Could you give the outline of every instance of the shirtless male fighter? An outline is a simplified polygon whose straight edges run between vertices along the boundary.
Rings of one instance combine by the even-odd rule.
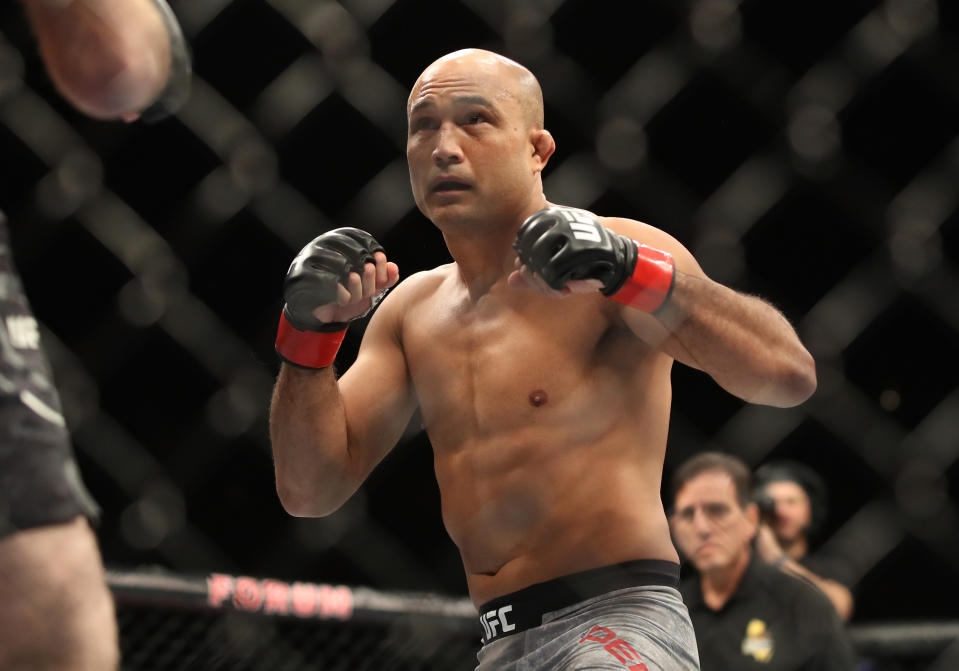
[[[806,400],[816,387],[814,362],[785,318],[765,301],[738,293],[707,278],[691,254],[668,234],[644,223],[550,205],[544,195],[541,174],[556,146],[543,125],[543,96],[534,75],[518,64],[488,51],[464,50],[441,57],[421,74],[409,95],[407,153],[414,198],[420,210],[441,230],[455,263],[411,275],[384,299],[370,321],[355,363],[338,380],[331,366],[348,321],[366,313],[374,297],[397,282],[400,270],[370,236],[356,229],[338,229],[317,237],[295,258],[287,276],[277,350],[283,358],[271,408],[271,433],[279,498],[293,516],[325,516],[339,509],[398,440],[418,406],[433,448],[444,522],[463,559],[470,596],[479,609],[483,639],[478,669],[669,669],[698,669],[696,646],[688,614],[677,591],[679,566],[660,496],[671,397],[670,370],[674,359],[707,372],[724,389],[749,402],[788,407]]]

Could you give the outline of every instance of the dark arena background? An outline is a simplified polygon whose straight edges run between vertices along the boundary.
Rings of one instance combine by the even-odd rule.
[[[807,403],[788,411],[743,404],[698,372],[677,365],[666,474],[697,450],[722,448],[754,465],[788,456],[823,473],[830,491],[824,546],[856,580],[852,633],[868,669],[959,669],[959,179],[959,4],[953,0],[396,0],[173,0],[193,52],[195,74],[190,102],[176,117],[151,125],[95,122],[74,112],[53,91],[16,1],[3,2],[0,15],[0,206],[10,220],[15,255],[54,368],[82,472],[104,512],[98,534],[119,602],[125,669],[472,669],[479,636],[463,603],[465,581],[456,550],[442,528],[429,444],[415,418],[404,439],[342,511],[323,519],[294,519],[283,512],[275,493],[266,418],[277,364],[273,346],[284,275],[292,257],[310,238],[339,225],[362,226],[379,239],[405,275],[449,261],[442,238],[412,203],[404,152],[406,95],[419,72],[437,56],[473,45],[497,50],[529,66],[544,85],[547,124],[559,144],[544,178],[550,200],[646,221],[671,233],[692,250],[710,276],[737,289],[761,295],[785,311],[816,358],[820,388]],[[266,607],[269,591],[297,588],[310,596],[301,610]],[[339,359],[341,371],[351,362],[364,327],[354,324]],[[338,586],[357,588],[343,605]]]

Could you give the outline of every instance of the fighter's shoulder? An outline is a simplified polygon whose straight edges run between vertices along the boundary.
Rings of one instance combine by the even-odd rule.
[[[629,237],[642,244],[668,252],[676,259],[678,268],[687,272],[701,272],[698,262],[694,258],[691,252],[676,238],[662,229],[644,222],[624,217],[602,216],[597,215],[603,225],[617,233]]]
[[[599,216],[600,221],[608,228],[620,234],[625,235],[641,243],[660,248],[680,245],[679,241],[665,231],[655,226],[635,219],[613,216]]]

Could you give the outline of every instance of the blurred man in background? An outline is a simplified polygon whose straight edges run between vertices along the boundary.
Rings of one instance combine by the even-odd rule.
[[[776,461],[762,466],[755,472],[756,499],[767,501],[768,511],[763,514],[757,537],[756,548],[761,558],[785,571],[809,581],[822,591],[830,600],[843,621],[848,621],[853,611],[854,601],[851,590],[842,581],[842,573],[823,558],[811,553],[811,544],[821,530],[827,510],[826,488],[822,479],[810,468],[794,461]]]
[[[90,523],[97,515],[96,506],[81,482],[57,392],[40,345],[38,325],[31,312],[12,259],[5,220],[0,213],[0,667],[6,671],[112,671],[119,663],[118,635],[112,598],[106,583],[101,556]],[[100,119],[159,118],[175,110],[185,99],[190,67],[186,49],[177,23],[162,0],[25,0],[24,6],[50,76],[60,93],[81,112]]]
[[[673,507],[670,518],[673,535],[680,550],[697,571],[695,576],[682,582],[680,590],[689,609],[697,639],[702,671],[717,671],[761,669],[768,671],[849,671],[855,667],[855,657],[838,616],[823,594],[805,581],[781,571],[757,558],[752,548],[759,524],[759,510],[752,500],[751,473],[740,459],[718,452],[704,452],[679,465],[672,477]]]

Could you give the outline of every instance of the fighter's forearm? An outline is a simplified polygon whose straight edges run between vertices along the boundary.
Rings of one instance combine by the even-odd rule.
[[[270,433],[279,499],[288,513],[298,516],[325,516],[337,510],[354,492],[358,485],[350,475],[347,425],[345,410],[332,369],[302,370],[284,363],[275,387],[270,410]]]
[[[707,278],[677,272],[671,296],[656,316],[672,332],[674,340],[684,352],[683,358],[709,374],[726,390],[750,402],[781,407],[789,407],[804,402],[816,389],[815,364],[812,357],[800,341],[794,329],[779,311],[761,299],[736,292]]]

